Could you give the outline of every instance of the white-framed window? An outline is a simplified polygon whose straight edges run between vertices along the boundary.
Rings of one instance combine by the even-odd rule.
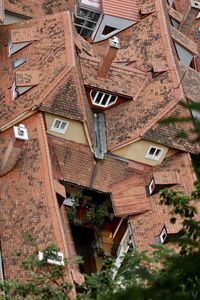
[[[108,107],[116,103],[118,96],[113,95],[102,92],[101,91],[91,90],[90,95],[92,102],[92,104],[102,107]]]
[[[164,226],[162,230],[161,231],[160,236],[159,234],[160,243],[162,244],[166,241],[167,237],[167,230],[165,226]]]
[[[148,187],[149,191],[149,193],[151,196],[155,188],[155,183],[154,179],[152,179]]]
[[[64,254],[60,252],[53,252],[53,256],[52,258],[50,257],[47,259],[47,263],[55,265],[60,265],[60,266],[64,265]],[[39,252],[38,257],[39,261],[43,260],[44,256],[44,253],[40,251]]]
[[[21,57],[17,59],[12,62],[12,66],[14,70],[15,69],[21,65],[26,62],[26,58],[25,57]]]
[[[146,158],[154,160],[159,160],[163,151],[163,149],[152,146],[151,146],[148,151],[146,155]]]
[[[55,119],[52,125],[51,130],[52,131],[62,134],[66,134],[65,133],[69,124],[68,122],[60,120],[61,119]]]

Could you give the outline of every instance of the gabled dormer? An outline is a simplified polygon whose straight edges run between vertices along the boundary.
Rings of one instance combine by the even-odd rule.
[[[171,172],[155,172],[154,171],[153,176],[148,186],[147,187],[147,194],[150,196],[156,193],[165,188],[168,188],[175,185],[179,184],[180,182],[177,172],[169,171]]]

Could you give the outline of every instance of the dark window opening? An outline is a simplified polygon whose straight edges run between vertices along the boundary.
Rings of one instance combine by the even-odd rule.
[[[116,30],[117,30],[117,28],[110,26],[108,26],[106,25],[103,30],[102,33],[102,35],[106,35],[110,34]]]

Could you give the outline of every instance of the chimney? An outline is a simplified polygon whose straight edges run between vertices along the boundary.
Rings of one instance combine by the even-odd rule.
[[[20,124],[18,127],[16,126],[13,127],[13,136],[4,155],[0,168],[0,176],[3,176],[9,172],[13,169],[20,155],[21,151],[22,148],[26,140],[28,140],[28,134],[27,130],[23,124]]]
[[[109,39],[109,43],[107,47],[106,54],[100,63],[99,66],[97,74],[97,77],[104,79],[106,78],[108,72],[111,65],[115,58],[117,52],[120,47],[120,43],[118,38],[116,37],[112,37],[114,38]]]

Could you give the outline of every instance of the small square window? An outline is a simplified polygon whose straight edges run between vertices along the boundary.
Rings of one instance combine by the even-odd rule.
[[[65,133],[69,124],[68,122],[57,119],[55,119],[51,128],[51,130],[58,133],[63,134]]]
[[[154,147],[150,147],[147,153],[146,158],[154,160],[159,160],[163,151],[163,149],[158,148]]]

